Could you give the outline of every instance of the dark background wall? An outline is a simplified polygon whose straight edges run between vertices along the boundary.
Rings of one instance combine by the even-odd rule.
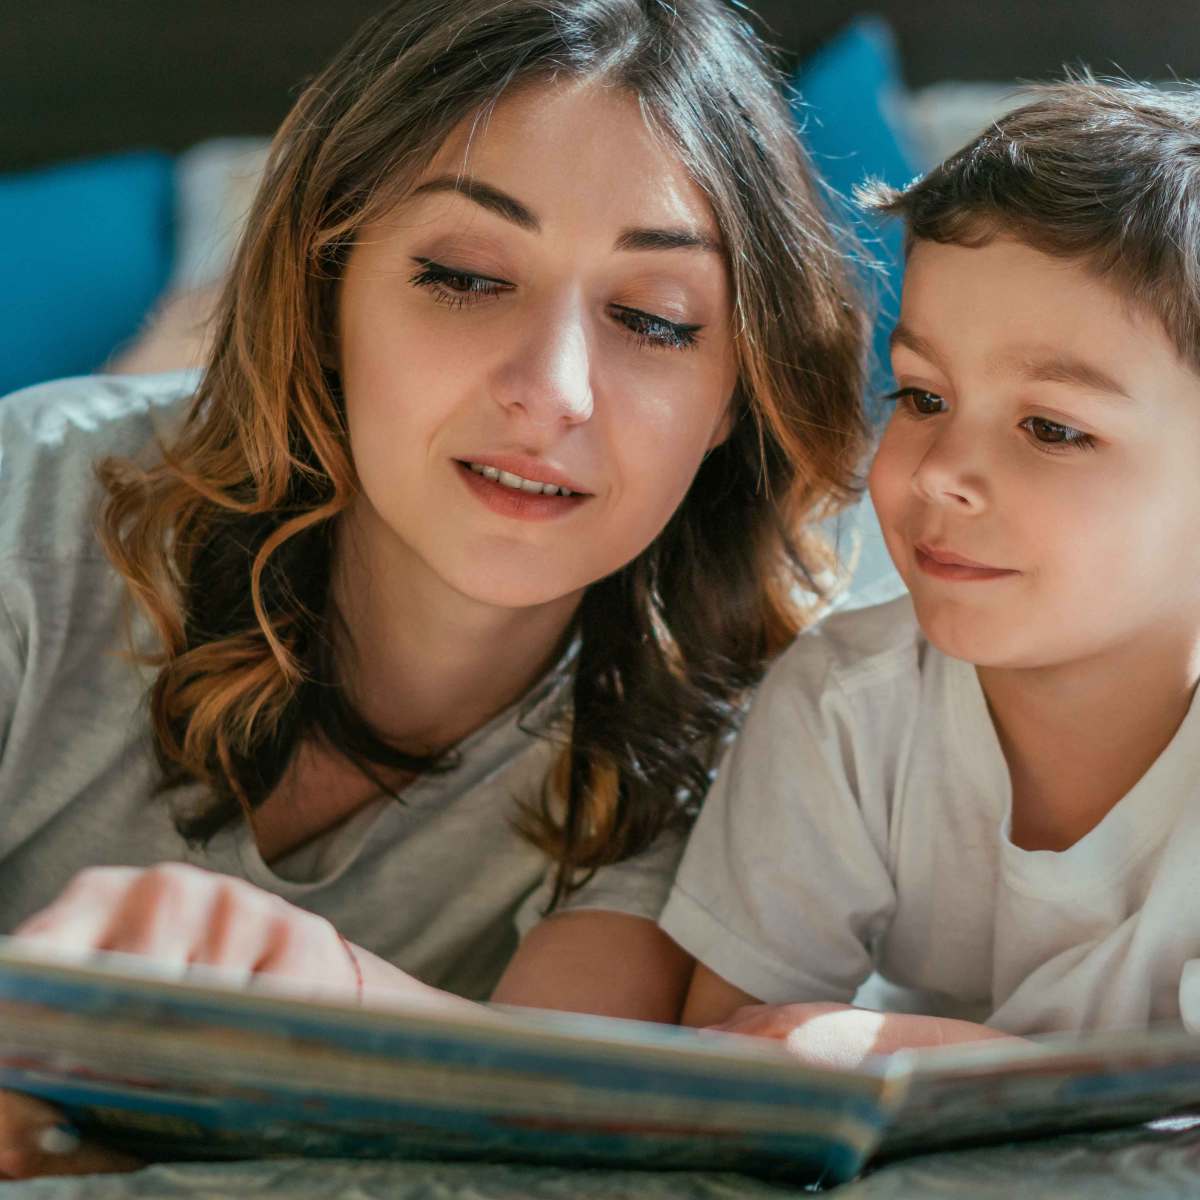
[[[177,150],[208,136],[269,132],[279,123],[298,87],[383,0],[4,0],[0,26],[0,170],[134,146]],[[1137,77],[1200,76],[1200,0],[1079,0],[1075,3],[1048,3],[1031,0],[883,0],[862,4],[839,0],[757,0],[767,35],[788,63],[806,54],[856,11],[878,11],[890,19],[897,33],[908,82],[917,86],[943,78],[1004,80],[1054,75],[1064,62],[1087,62],[1100,71],[1118,68]]]

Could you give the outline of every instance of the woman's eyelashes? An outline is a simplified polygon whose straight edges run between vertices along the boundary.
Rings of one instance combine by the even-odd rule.
[[[414,258],[414,262],[421,268],[409,280],[413,286],[427,290],[435,301],[454,309],[483,300],[496,298],[503,292],[513,290],[514,285],[506,281],[445,266],[427,258]]]
[[[511,282],[447,266],[425,258],[413,258],[419,269],[409,280],[410,284],[429,292],[434,301],[454,309],[496,298],[516,288]],[[653,348],[686,349],[697,346],[702,325],[674,321],[631,306],[613,303],[607,306],[609,315],[633,337],[638,345]]]
[[[639,345],[656,346],[677,349],[693,348],[697,343],[701,325],[673,322],[651,313],[625,305],[611,304],[609,308],[610,313],[634,335]]]
[[[1018,427],[1025,431],[1041,450],[1053,453],[1074,449],[1094,449],[1097,441],[1093,436],[1069,425],[1039,416],[1029,416],[1018,422]],[[909,413],[917,417],[927,417],[948,411],[949,407],[943,397],[936,393],[916,387],[903,387],[884,396],[884,400],[902,403]]]

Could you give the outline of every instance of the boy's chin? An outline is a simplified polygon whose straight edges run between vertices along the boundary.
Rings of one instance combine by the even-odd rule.
[[[940,652],[978,667],[1018,667],[1033,664],[1023,661],[1029,656],[1028,631],[1014,626],[1014,618],[1011,613],[996,616],[966,604],[950,604],[945,601],[923,602],[920,597],[914,596],[916,614],[926,640]]]

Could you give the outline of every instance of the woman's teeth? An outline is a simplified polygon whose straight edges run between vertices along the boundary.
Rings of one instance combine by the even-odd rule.
[[[518,475],[492,467],[472,462],[467,464],[473,472],[509,488],[533,494],[558,495],[569,496],[573,494],[570,489],[547,483],[526,479]]]

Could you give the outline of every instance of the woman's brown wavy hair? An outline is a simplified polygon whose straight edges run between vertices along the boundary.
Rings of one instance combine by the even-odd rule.
[[[713,747],[734,723],[746,690],[824,598],[828,558],[814,522],[853,494],[866,435],[861,406],[864,320],[768,58],[748,24],[719,0],[400,0],[367,24],[302,94],[277,135],[216,319],[214,348],[182,429],[152,470],[112,460],[100,468],[107,495],[100,524],[105,547],[162,641],[150,700],[154,738],[166,787],[197,779],[208,785],[212,804],[177,821],[184,835],[201,840],[269,796],[303,739],[324,738],[370,773],[379,765],[431,771],[448,760],[402,753],[374,731],[346,700],[332,649],[331,553],[337,520],[356,492],[332,337],[338,282],[357,229],[401,200],[455,125],[483,114],[516,85],[565,79],[600,79],[636,95],[648,123],[668,140],[709,200],[723,239],[732,286],[739,373],[730,438],[707,456],[684,500],[656,540],[631,563],[588,587],[577,616],[572,713],[562,755],[542,797],[524,808],[522,831],[559,864],[557,899],[592,868],[637,853],[667,826],[681,824],[709,783]]]

